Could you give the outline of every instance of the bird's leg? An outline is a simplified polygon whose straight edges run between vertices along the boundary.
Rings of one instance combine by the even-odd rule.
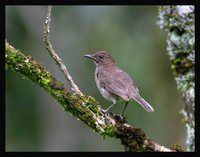
[[[116,117],[115,118],[119,120],[119,117],[121,121],[126,122],[124,115],[123,117],[126,107],[127,109],[127,106],[129,102],[127,101],[126,100],[125,105],[123,111],[120,115],[116,115]]]
[[[123,111],[121,115],[123,117],[125,110],[129,102],[127,101],[125,104]]]
[[[101,109],[102,112],[107,113],[108,112],[110,108],[112,108],[115,104],[114,103],[106,109],[104,110],[105,109]]]

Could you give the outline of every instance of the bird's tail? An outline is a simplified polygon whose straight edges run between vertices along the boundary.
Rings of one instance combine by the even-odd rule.
[[[138,96],[133,98],[133,99],[139,103],[147,112],[154,112],[154,108],[148,103],[139,95]]]

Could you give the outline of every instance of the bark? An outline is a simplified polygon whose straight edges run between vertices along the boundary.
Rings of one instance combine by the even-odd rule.
[[[183,109],[181,111],[184,117],[185,125],[187,130],[187,134],[186,141],[188,151],[195,151],[195,113],[194,115],[195,109],[195,74],[194,70],[195,64],[195,18],[194,10],[196,9],[192,6],[185,5],[183,6],[161,6],[159,9],[159,19],[158,23],[162,29],[164,29],[167,33],[167,51],[169,58],[171,62],[171,68],[173,72],[177,84],[177,88],[182,94],[184,101]]]

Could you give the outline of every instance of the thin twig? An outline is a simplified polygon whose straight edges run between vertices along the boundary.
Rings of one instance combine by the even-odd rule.
[[[72,91],[76,94],[80,96],[82,96],[83,95],[79,88],[78,87],[74,82],[66,67],[63,63],[61,59],[58,55],[53,48],[51,43],[50,40],[50,28],[51,14],[52,6],[48,6],[47,14],[44,27],[44,42],[47,49],[50,54],[59,66],[61,71],[63,72],[65,77],[66,77],[67,80],[70,85]]]

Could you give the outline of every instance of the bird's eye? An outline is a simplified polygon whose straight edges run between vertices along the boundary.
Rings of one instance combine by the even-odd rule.
[[[101,59],[104,57],[101,55],[98,57]]]

